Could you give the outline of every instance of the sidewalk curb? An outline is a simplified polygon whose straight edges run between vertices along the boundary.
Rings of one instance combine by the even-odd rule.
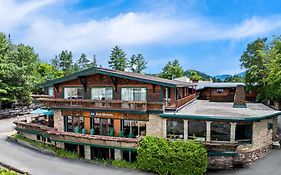
[[[4,167],[2,168],[13,171],[17,173],[18,174],[27,175],[31,175],[27,172],[25,171],[23,171],[17,168],[10,165],[8,165],[2,162],[0,162],[0,167]]]

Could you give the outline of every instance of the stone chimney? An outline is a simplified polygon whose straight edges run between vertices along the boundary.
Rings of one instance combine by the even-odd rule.
[[[246,100],[245,93],[245,89],[244,85],[237,85],[235,94],[234,98],[234,102],[233,107],[236,108],[246,108]]]

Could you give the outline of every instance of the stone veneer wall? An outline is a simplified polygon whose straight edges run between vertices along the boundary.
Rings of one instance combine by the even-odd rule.
[[[64,131],[64,117],[62,115],[61,110],[54,110],[54,128],[58,130],[59,131]]]
[[[268,123],[272,122],[272,119],[264,119],[266,120],[262,120],[259,122],[254,122],[253,125],[253,129],[252,144],[242,145],[238,146],[237,151],[238,155],[236,158],[235,162],[238,164],[248,164],[253,162],[265,156],[270,150],[272,146],[273,130],[275,129],[268,129]]]
[[[234,166],[234,157],[232,156],[209,156],[208,159],[208,169],[226,169],[233,168]]]
[[[149,114],[149,120],[146,125],[146,134],[152,136],[159,137],[163,137],[163,119],[157,114]]]

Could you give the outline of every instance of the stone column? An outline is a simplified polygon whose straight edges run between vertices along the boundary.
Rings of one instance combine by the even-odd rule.
[[[206,121],[206,141],[209,142],[211,141],[211,125],[212,121]]]
[[[64,118],[61,113],[61,110],[54,110],[54,128],[58,130],[59,131],[64,131]]]
[[[230,122],[231,127],[230,134],[230,140],[231,142],[235,142],[236,127],[236,125],[238,123],[234,122]]]
[[[166,138],[167,138],[167,119],[166,118],[162,120],[163,124],[163,137]]]
[[[91,160],[91,147],[90,146],[84,145],[84,149],[85,159],[87,160]]]
[[[188,120],[184,120],[184,140],[187,140],[188,138]]]
[[[116,160],[122,160],[122,153],[120,149],[115,149],[115,154],[114,152],[115,156],[114,155],[115,159]]]

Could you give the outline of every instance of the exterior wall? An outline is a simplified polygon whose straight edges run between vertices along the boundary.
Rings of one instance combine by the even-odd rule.
[[[234,162],[235,158],[232,156],[209,156],[208,159],[208,168],[211,169],[226,169],[233,168],[234,166]]]
[[[54,128],[58,130],[59,131],[64,131],[64,117],[62,115],[61,110],[54,110]]]
[[[259,122],[255,122],[253,123],[253,127],[252,144],[242,145],[238,146],[237,151],[239,155],[237,156],[236,161],[237,162],[244,164],[246,164],[254,162],[254,161],[263,157],[269,152],[272,146],[273,140],[272,142],[273,134],[273,129],[268,129],[268,123],[272,123],[272,119],[264,119],[266,120],[262,120]]]
[[[159,137],[163,137],[163,119],[157,114],[149,114],[149,121],[147,122],[146,129],[146,134],[152,136]]]
[[[203,88],[205,89],[201,90],[201,97],[199,97],[203,100],[207,100],[221,102],[233,102],[234,98],[235,90],[235,88]],[[222,93],[217,93],[217,89],[224,89],[224,92]]]

